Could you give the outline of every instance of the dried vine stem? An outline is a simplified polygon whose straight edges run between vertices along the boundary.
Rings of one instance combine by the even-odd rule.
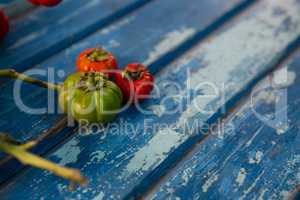
[[[0,151],[2,151],[18,159],[21,163],[42,169],[48,170],[49,171],[59,176],[69,180],[73,183],[76,183],[82,185],[86,185],[87,183],[87,179],[83,176],[81,174],[78,170],[70,168],[63,167],[49,161],[33,154],[27,151],[27,149],[32,147],[36,145],[36,141],[29,142],[25,144],[20,144],[9,137],[6,134],[0,133]]]
[[[60,166],[54,163],[40,157],[27,151],[31,148],[36,145],[36,141],[32,141],[25,144],[21,144],[16,141],[10,137],[6,134],[0,133],[0,150],[14,157],[24,164],[43,169],[50,171],[58,176],[62,177],[71,181],[71,187],[75,184],[86,185],[87,183],[87,179],[81,175],[80,171],[70,168]],[[0,71],[0,77],[5,78],[10,78],[22,80],[28,83],[36,85],[41,87],[50,89],[60,91],[62,86],[55,84],[46,82],[33,78],[21,73],[16,72],[14,69],[5,69]]]
[[[37,79],[35,79],[24,74],[20,73],[19,73],[13,69],[2,69],[4,70],[0,70],[0,77],[5,78],[10,78],[22,80],[29,83],[42,87],[59,91],[61,89],[61,85],[59,85],[42,81]]]

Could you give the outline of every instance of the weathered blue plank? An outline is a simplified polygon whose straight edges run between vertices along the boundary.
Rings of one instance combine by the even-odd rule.
[[[143,9],[112,25],[105,29],[101,30],[90,37],[77,44],[73,44],[72,46],[61,53],[49,59],[42,63],[34,69],[46,69],[51,67],[56,72],[63,69],[65,75],[75,71],[75,61],[80,52],[86,48],[101,44],[106,48],[113,51],[119,57],[121,67],[130,62],[138,60],[143,61],[148,64],[156,60],[166,53],[174,48],[193,35],[195,32],[203,30],[223,12],[223,7],[227,4],[227,10],[235,4],[235,0],[229,5],[223,0],[219,0],[220,7],[218,8],[207,2],[199,2],[199,6],[211,8],[210,12],[205,14],[201,13],[194,15],[193,19],[189,20],[190,14],[186,11],[195,12],[197,10],[194,5],[185,5],[186,3],[180,0],[176,4],[168,5],[171,2],[157,3]],[[21,112],[14,101],[8,101],[13,99],[13,84],[8,84],[1,87],[1,114],[6,114],[7,116],[3,121],[2,131],[10,132],[15,131],[14,136],[22,141],[28,140],[47,128],[43,127],[48,126],[44,118],[52,117],[47,115],[41,116],[34,116]],[[25,85],[22,91],[22,95],[25,105],[30,105],[35,108],[44,107],[47,101],[47,90]],[[174,22],[158,20],[168,12],[172,12],[177,11],[173,16]],[[153,7],[160,6],[160,12],[153,13]],[[152,37],[146,40],[142,39],[148,34]],[[155,33],[151,34],[152,31],[158,29],[161,31]],[[58,82],[64,79],[64,77],[58,77]],[[181,14],[179,12],[180,8],[184,9]],[[150,18],[146,22],[144,18]],[[16,119],[13,123],[10,119]],[[20,124],[20,122],[26,122],[26,124]],[[149,28],[143,30],[144,26]],[[140,30],[134,33],[133,30]],[[35,131],[35,126],[39,129]],[[48,118],[47,121],[52,121]]]
[[[229,10],[237,5],[248,5],[250,1],[240,1],[234,0],[230,2],[223,0],[219,0],[217,6],[215,2],[207,1],[196,1],[192,4],[188,4],[183,0],[174,1],[168,0],[161,2],[154,2],[106,28],[99,31],[87,38],[42,63],[34,69],[45,69],[50,66],[56,72],[63,69],[65,74],[69,74],[75,70],[75,61],[77,56],[83,49],[100,44],[113,51],[119,58],[121,66],[133,61],[143,61],[147,64],[152,63],[163,56],[166,53],[172,50],[186,40],[193,37],[193,35],[202,33],[203,37],[208,34],[207,29],[216,19]],[[9,84],[1,88],[0,100],[1,114],[6,115],[6,118],[1,118],[1,130],[10,133],[16,138],[22,141],[38,137],[42,133],[49,134],[49,129],[61,122],[62,116],[56,113],[52,114],[34,115],[24,113],[18,108],[13,100],[13,84]],[[44,107],[49,102],[46,90],[26,85],[22,90],[22,94],[25,105],[30,105],[36,108]],[[64,131],[64,133],[55,134],[55,138],[45,142],[38,149],[37,153],[44,153],[50,146],[58,143],[57,137],[69,136],[71,131]],[[171,13],[172,22],[165,18],[164,20],[165,13]],[[209,9],[209,12],[198,12],[198,7]],[[157,71],[161,67],[152,66],[151,71]],[[9,176],[10,173],[1,175],[2,180]],[[4,169],[15,171],[15,168],[9,166]],[[61,81],[63,77],[57,77],[56,80]],[[50,131],[52,135],[58,131]],[[193,12],[193,18],[190,17]],[[224,19],[228,19],[228,15]]]
[[[0,7],[2,8],[8,5],[13,2],[16,2],[18,0],[0,0]]]
[[[115,128],[109,127],[100,133],[87,132],[78,134],[47,157],[62,164],[78,168],[87,176],[91,178],[89,188],[79,188],[72,194],[67,189],[67,183],[47,173],[34,169],[28,170],[0,191],[0,195],[7,199],[20,198],[30,198],[37,199],[41,198],[52,199],[56,198],[118,199],[131,196],[135,196],[144,191],[163,174],[178,160],[180,155],[189,149],[191,145],[203,138],[203,135],[186,131],[186,123],[203,122],[214,123],[220,115],[218,111],[222,105],[233,105],[232,98],[236,101],[240,94],[249,88],[257,78],[262,76],[265,72],[273,68],[275,63],[289,50],[288,46],[292,43],[297,42],[300,31],[300,20],[299,5],[296,0],[289,0],[284,2],[268,0],[257,3],[255,7],[233,22],[227,25],[224,29],[204,43],[200,43],[187,53],[168,66],[157,75],[157,83],[162,96],[144,102],[141,107],[149,109],[150,114],[143,114],[133,108],[123,113],[113,125],[122,126],[119,130]],[[223,92],[224,98],[219,95],[208,98],[203,96],[214,92],[207,87],[196,90],[197,85],[204,82],[214,84],[218,89],[225,85]],[[169,113],[168,110],[178,106],[179,101],[183,107],[183,112]],[[167,87],[168,81],[177,82],[181,89],[175,90]],[[162,125],[163,121],[170,127],[159,127],[154,125]],[[166,97],[170,97],[168,102],[161,102]],[[186,70],[193,72],[188,77]],[[133,126],[124,126],[125,122],[129,123]],[[211,112],[202,113],[199,109]],[[189,96],[192,92],[195,95]]]
[[[19,71],[23,71],[27,69],[69,46],[86,36],[114,21],[145,4],[151,0],[94,0],[90,1],[82,0],[65,0],[59,5],[53,8],[48,8],[40,7],[33,10],[20,18],[18,18],[11,20],[11,30],[8,35],[0,46],[1,53],[0,58],[1,68],[13,67]]]
[[[162,183],[162,185],[155,190],[151,199],[262,199],[270,200],[273,199],[287,199],[299,184],[300,166],[300,110],[298,105],[300,100],[299,86],[300,84],[300,50],[298,53],[273,74],[265,78],[252,92],[252,96],[232,114],[221,126],[226,128],[212,132],[205,141],[198,145],[193,154],[170,173],[169,178]]]
[[[2,9],[5,13],[6,16],[11,20],[13,19],[11,18],[20,17],[26,15],[27,12],[35,7],[37,7],[36,6],[27,1],[21,0],[10,0],[6,1],[4,0],[0,0],[0,9]]]

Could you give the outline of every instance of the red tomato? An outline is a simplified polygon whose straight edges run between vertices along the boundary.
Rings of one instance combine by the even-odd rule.
[[[97,72],[102,72],[107,74],[111,76],[114,73],[110,72],[108,74],[107,70],[114,70],[118,69],[117,59],[115,58],[113,54],[101,48],[91,48],[82,52],[79,56],[77,60],[77,68],[79,72],[92,72],[90,71]]]
[[[8,32],[9,30],[9,24],[8,19],[2,10],[0,10],[0,40],[3,39]]]
[[[50,6],[48,7],[52,6],[55,6],[61,2],[63,1],[61,0],[27,0],[30,2],[35,5]]]
[[[127,66],[121,74],[121,72],[116,74],[116,82],[117,84],[121,89],[123,93],[125,101],[129,101],[128,100],[137,102],[146,99],[149,95],[153,89],[154,83],[154,77],[144,65],[137,63],[133,63],[128,65]]]

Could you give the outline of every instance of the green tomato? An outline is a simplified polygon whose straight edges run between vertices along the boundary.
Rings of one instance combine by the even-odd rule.
[[[78,72],[71,75],[66,79],[60,92],[59,97],[59,103],[60,107],[65,113],[69,113],[78,121],[82,120],[86,120],[91,123],[105,123],[114,120],[116,116],[122,105],[123,96],[121,90],[116,84],[109,80],[106,76],[101,73],[97,72],[82,73]]]

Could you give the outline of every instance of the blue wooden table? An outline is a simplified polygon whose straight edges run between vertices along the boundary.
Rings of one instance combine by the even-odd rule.
[[[157,88],[152,98],[141,103],[143,112],[133,106],[121,113],[115,122],[98,131],[75,125],[70,126],[65,115],[58,112],[56,100],[52,103],[47,90],[26,84],[22,85],[21,92],[22,103],[33,108],[43,108],[39,114],[28,113],[21,109],[14,93],[16,81],[4,80],[0,81],[0,132],[7,132],[20,141],[38,140],[39,144],[32,151],[62,165],[79,169],[89,180],[88,187],[79,187],[73,192],[68,191],[68,182],[47,172],[25,166],[0,152],[0,199],[95,199],[175,199],[295,199],[299,198],[300,178],[300,49],[300,0],[294,0],[151,0],[65,0],[59,6],[52,8],[34,7],[23,1],[10,1],[0,0],[0,5],[10,17],[11,27],[10,34],[0,43],[0,69],[11,67],[28,74],[40,72],[38,78],[47,80],[52,73],[54,82],[59,83],[68,75],[76,70],[76,58],[84,49],[100,45],[114,53],[118,58],[121,69],[129,62],[139,61],[146,64],[155,75]],[[48,104],[53,104],[55,109],[46,109]]]

